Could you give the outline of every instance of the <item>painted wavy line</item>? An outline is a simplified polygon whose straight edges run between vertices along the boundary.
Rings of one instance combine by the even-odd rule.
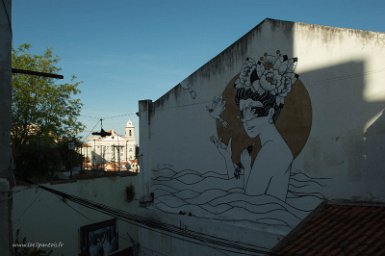
[[[298,208],[298,207],[293,205],[286,201],[284,202],[283,203],[288,206],[294,210],[301,212],[310,212],[314,209],[306,210],[302,209],[304,208]],[[276,200],[282,201],[280,199],[276,198]],[[272,196],[271,196],[271,197],[275,198]]]
[[[322,177],[312,177],[302,171],[298,169],[294,170],[293,169],[290,175],[291,176],[301,175],[306,177],[307,179],[316,180],[329,180],[332,178]]]
[[[223,210],[219,212],[217,211],[213,211],[208,208],[211,208],[204,204],[200,205],[196,205],[184,204],[176,206],[173,206],[164,201],[160,201],[155,204],[157,206],[162,204],[170,208],[176,209],[180,209],[187,206],[192,207],[198,207],[204,210],[208,213],[215,215],[221,215],[230,211],[236,209],[251,213],[255,218],[255,215],[262,215],[280,212],[281,213],[286,213],[283,215],[289,215],[293,218],[299,220],[301,220],[301,218],[290,212],[284,209],[277,209],[269,210],[261,212],[255,211],[250,210],[243,207],[235,206],[231,206],[231,208]],[[240,218],[245,218],[244,214],[240,215],[239,214]],[[212,208],[216,208],[217,210],[217,206],[212,206]],[[220,204],[223,205],[225,204]]]
[[[237,200],[239,201],[233,201],[216,204],[212,205],[210,202],[209,205],[215,208],[222,205],[229,206],[230,208],[228,211],[233,209],[236,208],[244,210],[253,214],[268,214],[277,211],[284,211],[291,214],[291,215],[299,220],[301,220],[301,218],[286,208],[281,205],[273,204],[274,205],[264,204],[258,204],[260,205],[255,204],[251,204],[246,201],[242,200]],[[235,205],[232,203],[247,203],[250,205],[255,206],[252,208],[267,207],[273,207],[277,206],[281,209],[274,209],[266,210],[262,211],[252,210],[247,207],[237,206],[239,205]]]
[[[159,202],[163,203],[168,206],[174,208],[179,208],[187,206],[203,206],[208,205],[212,207],[213,208],[215,208],[221,205],[225,205],[226,203],[209,204],[211,203],[209,202],[204,202],[196,204],[192,204],[184,200],[177,198],[180,200],[175,200],[171,203],[167,200],[162,200],[158,198],[157,200],[157,204]],[[261,206],[263,206],[262,203]],[[227,205],[229,205],[228,203]],[[256,206],[258,206],[257,204]]]
[[[288,192],[295,196],[296,196],[296,198],[308,197],[312,197],[317,198],[321,200],[325,200],[325,196],[321,193],[317,192],[311,193],[305,193],[293,191],[290,191]],[[294,197],[289,197],[292,198]]]
[[[211,193],[201,194],[198,195],[198,197],[195,197],[191,199],[187,198],[184,198],[178,195],[173,194],[163,195],[157,198],[165,198],[167,197],[171,199],[176,198],[183,201],[183,202],[194,205],[195,204],[203,204],[215,199],[219,197],[222,197],[226,195],[228,193],[221,191],[212,191]]]
[[[303,185],[299,185],[289,184],[289,187],[292,187],[298,189],[309,187],[310,187],[312,186],[307,184]]]
[[[189,205],[194,205],[198,206],[209,205],[214,208],[218,208],[225,205],[229,206],[230,208],[224,209],[216,214],[222,214],[228,211],[233,207],[237,207],[242,208],[249,211],[248,208],[260,208],[264,206],[270,206],[270,207],[274,205],[274,209],[278,209],[285,210],[291,213],[295,216],[299,218],[294,212],[302,213],[309,212],[308,210],[300,209],[289,204],[285,203],[284,204],[278,203],[281,201],[275,202],[270,202],[271,198],[265,195],[257,196],[251,196],[238,193],[233,193],[235,194],[221,196],[217,196],[211,199],[199,202],[194,202],[190,200],[185,200],[181,198],[170,195],[166,195],[156,198],[160,201],[170,206],[171,205],[160,199],[164,198],[171,197],[170,199],[174,201],[173,207],[177,208]],[[256,203],[252,202],[253,200],[266,201]],[[238,199],[241,197],[248,199],[254,199],[252,200]],[[255,213],[259,212],[255,210],[249,212]],[[237,204],[244,204],[244,206],[237,206]]]
[[[246,216],[244,212],[250,212],[254,221],[255,219],[257,223],[259,219],[275,219],[280,222],[285,223],[288,227],[292,227],[296,225],[302,218],[300,218],[296,216],[292,216],[288,211],[282,210],[276,210],[266,213],[264,213],[260,214],[248,211],[242,208],[237,207],[233,207],[232,209],[225,211],[230,214],[228,215],[235,216],[239,216],[239,219],[234,219],[235,221],[244,220]],[[216,212],[213,212],[208,209],[202,208],[202,206],[196,205],[193,206],[189,205],[185,205],[190,207],[196,207],[206,211],[206,213],[213,215],[211,218],[220,215]],[[163,202],[158,202],[156,205],[158,209],[162,209],[162,205],[166,206],[167,208],[176,209],[181,209],[178,207],[172,207]],[[220,220],[224,220],[225,218],[221,217],[223,218],[217,219]],[[270,216],[265,216],[265,215],[269,215]],[[222,214],[224,213],[219,213]]]
[[[203,190],[200,192],[190,189],[178,189],[171,186],[160,183],[161,184],[154,184],[153,187],[155,187],[154,191],[157,190],[161,190],[161,188],[155,188],[158,187],[162,187],[165,189],[162,189],[171,193],[176,194],[184,192],[192,192],[202,194],[200,193],[205,193],[210,191],[214,191],[218,190],[227,192],[228,193],[243,193],[243,189],[242,189],[238,187],[232,187],[225,190],[224,189],[214,188],[210,188]]]
[[[194,185],[199,183],[208,178],[212,178],[224,180],[230,180],[234,178],[228,178],[227,174],[217,173],[219,172],[210,171],[203,173],[198,173],[197,171],[189,170],[184,170],[182,174],[182,172],[175,174],[171,176],[166,176],[160,175],[152,178],[153,181],[164,182],[166,182],[176,180],[183,184],[188,185]]]
[[[225,197],[227,198],[225,199],[230,199],[232,196],[233,198],[234,199],[229,202],[234,202],[241,201],[246,202],[249,204],[258,206],[272,204],[272,203],[281,206],[282,208],[287,210],[293,212],[294,210],[302,212],[305,210],[301,209],[300,209],[291,205],[286,202],[284,202],[279,199],[269,195],[259,195],[257,196],[244,194],[238,193],[234,193]],[[264,201],[262,200],[266,201],[262,203],[252,203],[253,200]],[[239,199],[240,197],[246,198],[250,200]],[[213,200],[208,203],[210,203],[215,200]],[[269,201],[272,200],[276,202]],[[289,208],[285,206],[289,206],[290,210]],[[224,198],[219,198],[222,199]]]
[[[194,174],[198,176],[204,176],[202,177],[209,176],[208,174],[212,174],[211,173],[219,177],[223,176],[227,177],[227,174],[225,174],[221,171],[216,171],[212,170],[202,173],[199,171],[191,169],[182,169],[182,170],[178,172],[170,168],[162,168],[164,169],[155,170],[155,169],[151,171],[156,172],[164,172],[165,170],[170,171],[174,174],[170,176],[159,175],[158,177],[173,178],[182,176],[190,174]],[[227,179],[229,179],[228,177]]]
[[[223,200],[223,198],[235,198],[229,201],[239,201],[239,198],[246,198],[248,202],[258,200],[258,201],[265,200],[266,204],[271,203],[271,200],[276,201],[276,203],[281,202],[294,210],[302,212],[310,212],[307,210],[301,209],[286,202],[281,201],[281,200],[270,195],[261,195],[257,196],[253,195],[248,195],[241,192],[239,188],[234,188],[231,190],[214,189],[210,188],[211,189],[207,189],[200,193],[190,189],[184,190],[178,190],[174,189],[172,193],[167,193],[170,191],[164,191],[165,193],[155,197],[157,198],[162,197],[174,197],[184,201],[185,203],[192,204],[203,204],[213,202],[218,199]],[[296,192],[292,192],[295,196],[299,197],[303,197],[310,196],[314,197],[318,195],[318,198],[323,199],[320,195],[323,196],[322,194],[300,193]],[[184,193],[194,193],[195,195],[189,198],[184,198],[180,195]],[[205,200],[202,200],[201,197],[209,197]],[[170,187],[162,185],[169,190]],[[171,200],[174,198],[170,198]]]
[[[304,196],[306,195],[300,196],[293,195],[291,196],[287,196],[287,199],[295,199],[310,198],[314,198],[316,200],[322,201],[326,199],[320,196],[308,195]]]
[[[153,180],[162,181],[160,182],[165,182],[169,181],[176,180],[183,184],[188,185],[194,185],[199,183],[208,178],[215,178],[224,180],[228,180],[228,178],[223,178],[212,176],[201,177],[200,179],[198,178],[195,179],[197,180],[190,182],[183,180],[185,179],[191,179],[191,177],[189,178],[188,175],[190,174],[183,175],[184,177],[184,179],[174,178],[155,179]]]
[[[218,218],[214,216],[213,216],[209,219],[224,222],[238,222],[242,223],[259,224],[268,224],[272,226],[278,226],[276,227],[285,226],[291,229],[291,226],[285,221],[280,219],[270,218],[260,218],[256,220],[252,219],[244,219],[224,218]],[[155,209],[159,211],[168,214],[176,214],[176,212],[174,211],[169,211],[159,208],[157,208]],[[203,219],[207,219],[207,217],[197,216],[194,215],[194,218]],[[262,221],[264,220],[271,220],[275,222],[276,223],[267,223]]]
[[[325,186],[320,183],[320,182],[313,180],[299,180],[294,178],[290,178],[291,183],[293,180],[293,182],[302,183],[311,183],[316,185],[320,187],[324,187]]]

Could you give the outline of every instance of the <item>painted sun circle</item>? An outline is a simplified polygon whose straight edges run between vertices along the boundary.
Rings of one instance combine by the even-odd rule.
[[[275,124],[277,129],[287,144],[291,151],[294,158],[297,157],[305,145],[310,133],[312,122],[312,109],[310,97],[308,92],[301,80],[297,79],[290,92],[285,98],[285,103]],[[253,160],[261,148],[260,138],[251,138],[245,133],[241,119],[241,114],[239,109],[234,100],[236,91],[235,86],[235,82],[239,75],[238,73],[230,81],[223,92],[222,97],[226,104],[222,117],[229,125],[225,127],[219,122],[216,124],[218,136],[223,143],[227,145],[231,137],[232,140],[232,158],[234,163],[240,162],[240,158],[241,152],[248,147]]]

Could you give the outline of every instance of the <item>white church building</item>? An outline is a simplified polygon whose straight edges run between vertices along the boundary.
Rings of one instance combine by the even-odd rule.
[[[131,120],[128,120],[125,126],[125,132],[124,136],[119,135],[116,131],[110,130],[111,135],[104,137],[93,135],[88,136],[86,142],[82,148],[82,153],[84,157],[83,169],[88,170],[120,171],[138,171],[136,155],[136,147],[137,145],[135,135],[135,128]]]

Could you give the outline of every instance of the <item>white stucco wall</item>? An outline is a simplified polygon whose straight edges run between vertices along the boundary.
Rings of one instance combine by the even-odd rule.
[[[300,58],[297,71],[310,93],[313,107],[313,123],[310,137],[302,153],[300,161],[296,161],[299,168],[307,169],[310,173],[332,178],[329,185],[323,188],[328,198],[341,198],[355,200],[385,201],[385,191],[383,187],[385,180],[383,157],[384,133],[384,119],[382,115],[385,105],[385,64],[383,60],[385,53],[385,34],[370,32],[302,24],[295,24],[295,32],[294,54]]]
[[[249,234],[246,240],[257,247],[270,248],[324,199],[340,199],[374,201],[385,201],[383,150],[385,136],[383,111],[385,104],[384,80],[385,76],[385,34],[271,20],[266,20],[153,103],[149,100],[139,102],[141,157],[143,193],[155,192],[155,205],[149,209],[166,222],[183,215],[183,223],[193,230],[197,229],[203,232],[212,232],[217,236],[234,241],[244,241],[244,232]],[[307,120],[299,125],[298,134],[292,133],[283,138],[291,150],[297,139],[305,142],[293,156],[286,199],[278,199],[268,192],[259,194],[248,194],[244,184],[246,177],[242,172],[240,179],[227,177],[229,167],[213,142],[213,138],[220,138],[218,127],[222,124],[221,130],[234,129],[234,120],[225,119],[224,110],[217,120],[213,119],[208,110],[213,104],[213,98],[222,96],[231,79],[240,73],[246,58],[253,58],[256,62],[266,53],[274,56],[277,50],[291,58],[298,58],[296,71],[303,86],[295,83],[292,88],[303,88],[304,94],[295,94],[291,99],[302,101],[310,101],[311,105],[304,113]],[[167,255],[179,255],[171,246],[181,240],[163,243],[161,239],[169,239],[140,230],[140,235],[145,237],[142,242],[151,241],[152,246]],[[273,169],[284,161],[280,150],[266,158]],[[290,101],[285,101],[286,121],[291,123]],[[239,127],[239,131],[232,131],[232,143],[241,132]],[[268,172],[269,166],[265,163],[264,167],[253,171]],[[185,244],[184,250],[195,248],[193,244]],[[258,175],[254,175],[252,180],[258,182]],[[227,227],[235,232],[224,231]]]
[[[69,255],[78,255],[79,251],[79,227],[107,220],[113,217],[82,206],[68,200],[64,202],[63,199],[49,192],[35,186],[18,186],[13,189],[13,229],[15,233],[18,228],[21,232],[20,239],[26,236],[27,242],[36,243],[56,243],[57,247],[52,249],[53,251],[52,256]],[[69,183],[50,185],[52,184],[43,184],[44,186],[72,195],[99,203],[134,214],[138,213],[138,176],[130,176],[126,177],[120,177],[98,178],[86,180],[79,180],[75,182]],[[117,220],[117,231],[119,234],[119,248],[122,249],[131,246],[127,233],[137,242],[137,231],[136,227],[124,221]],[[126,201],[125,188],[131,184],[134,186],[136,191],[135,201],[130,202]]]

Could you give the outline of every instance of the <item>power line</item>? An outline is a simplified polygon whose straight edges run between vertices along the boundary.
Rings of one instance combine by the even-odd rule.
[[[91,219],[90,218],[79,211],[73,207],[67,202],[64,200],[63,201],[64,205],[65,204],[74,211],[86,219],[92,223],[93,222],[95,221]]]
[[[99,124],[100,120],[98,120],[94,126],[93,126],[91,130],[90,129],[86,136],[83,136],[86,138],[94,131],[95,127]]]
[[[148,219],[142,216],[134,215],[122,210],[76,196],[72,195],[34,183],[23,177],[17,177],[44,190],[83,206],[87,208],[95,210],[119,219],[142,228],[175,238],[181,240],[187,241],[192,243],[206,246],[223,251],[245,255],[278,255],[275,253],[271,252],[264,248],[258,247],[254,245],[246,244],[238,241],[234,241],[223,238],[194,231],[187,229],[182,229],[177,226]]]
[[[80,114],[79,116],[92,119],[98,119],[102,118],[104,120],[112,119],[120,117],[129,116],[135,115],[137,113],[133,112],[129,112],[131,113],[125,113],[113,115],[100,117],[101,116],[96,116],[84,114]]]

